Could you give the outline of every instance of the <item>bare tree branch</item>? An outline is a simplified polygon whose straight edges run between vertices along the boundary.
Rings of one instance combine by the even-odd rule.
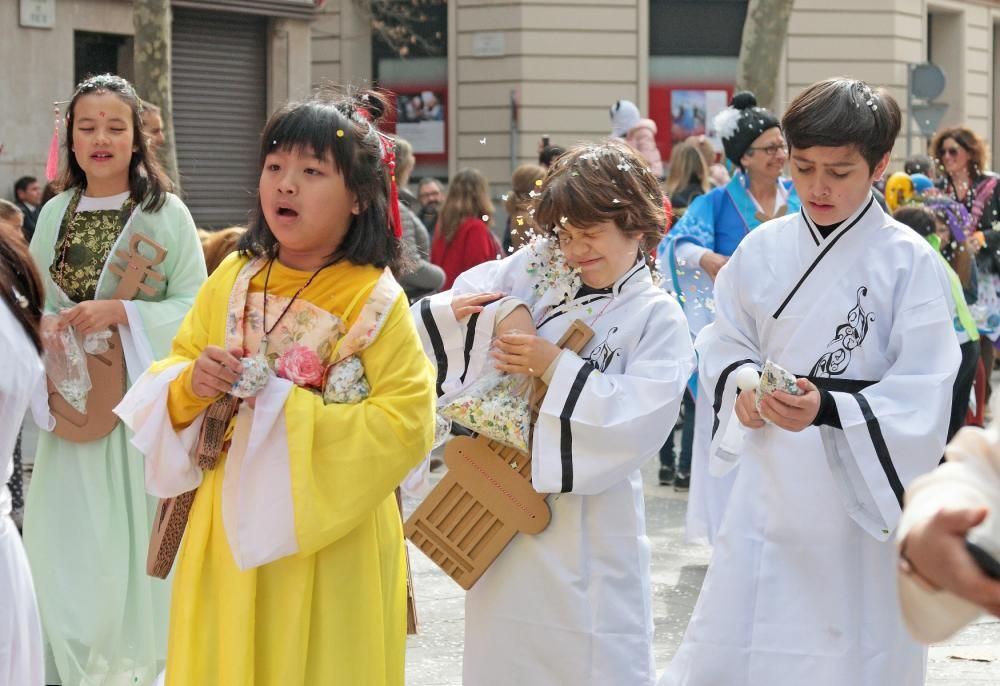
[[[384,44],[388,46],[401,57],[405,57],[415,52],[426,54],[439,54],[447,38],[442,35],[433,36],[433,43],[419,32],[420,25],[429,21],[429,10],[446,5],[446,0],[353,0],[354,4],[369,18],[373,29]]]

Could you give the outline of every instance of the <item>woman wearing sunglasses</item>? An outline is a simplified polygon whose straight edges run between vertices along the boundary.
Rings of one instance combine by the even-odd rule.
[[[995,228],[1000,219],[1000,177],[986,170],[986,145],[978,135],[966,127],[944,128],[936,134],[931,145],[931,151],[945,184],[944,192],[966,207],[969,214],[968,233],[981,231],[983,248],[976,256],[978,279],[977,297],[974,302],[983,317],[978,323],[985,335],[981,337],[981,353],[988,380],[993,366],[996,345],[1000,335],[1000,233]]]

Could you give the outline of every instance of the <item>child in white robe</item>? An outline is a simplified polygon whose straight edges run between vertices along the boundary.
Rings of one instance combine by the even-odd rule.
[[[0,377],[0,467],[0,686],[42,686],[45,682],[41,626],[32,577],[20,536],[11,517],[12,498],[6,484],[13,468],[13,451],[28,403],[38,385],[43,382],[44,372],[39,356],[42,349],[39,329],[44,288],[19,230],[15,233],[0,221],[0,355],[4,360],[4,372]]]
[[[856,80],[833,79],[810,86],[792,102],[781,123],[790,148],[791,175],[802,203],[801,213],[772,220],[748,235],[719,274],[716,284],[716,319],[696,339],[702,382],[713,392],[716,421],[709,466],[718,474],[740,462],[729,506],[691,623],[660,686],[919,686],[924,683],[926,652],[903,629],[895,591],[895,552],[890,539],[900,517],[905,487],[917,476],[933,469],[942,456],[950,412],[951,390],[960,358],[947,305],[949,282],[938,257],[924,239],[886,215],[874,199],[870,186],[883,174],[900,127],[901,114],[893,98]],[[779,391],[760,397],[752,388],[737,395],[737,379],[744,368],[760,370],[769,360],[794,374],[797,395]]]
[[[695,359],[686,322],[677,302],[654,284],[648,260],[665,227],[662,191],[645,161],[620,141],[575,148],[559,158],[544,181],[534,219],[544,235],[505,260],[482,264],[460,276],[451,290],[420,301],[412,307],[427,352],[437,364],[439,407],[495,368],[544,380],[548,386],[531,439],[532,487],[550,496],[551,523],[541,534],[517,536],[467,594],[463,682],[480,686],[561,684],[651,686],[655,679],[649,543],[645,531],[641,465],[656,455],[674,424]],[[579,355],[554,345],[577,318],[596,333]]]

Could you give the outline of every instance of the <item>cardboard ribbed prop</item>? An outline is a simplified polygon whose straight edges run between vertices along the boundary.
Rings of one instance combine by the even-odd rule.
[[[446,445],[444,457],[449,471],[405,523],[404,534],[418,548],[464,589],[470,589],[501,553],[516,534],[537,534],[546,528],[551,518],[545,495],[537,493],[531,486],[531,455],[481,435],[474,437],[455,437]],[[558,347],[579,353],[593,337],[593,330],[577,319],[557,343]],[[544,398],[546,385],[536,379],[532,401],[533,419]]]

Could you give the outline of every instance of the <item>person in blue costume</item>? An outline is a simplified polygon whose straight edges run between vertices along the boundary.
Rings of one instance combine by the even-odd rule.
[[[714,319],[714,280],[744,237],[766,220],[800,211],[800,203],[790,180],[782,176],[787,159],[787,147],[776,115],[758,105],[753,93],[741,92],[734,95],[730,106],[715,116],[714,125],[722,140],[725,154],[736,170],[729,183],[695,199],[660,244],[658,252],[661,267],[684,309],[693,337]],[[696,396],[694,440],[691,457],[691,481],[685,535],[689,542],[711,544],[722,518],[734,474],[721,478],[709,477],[706,465],[713,426],[713,398],[697,386],[697,377],[692,377],[689,390]],[[683,459],[678,466],[679,473],[688,468]]]

